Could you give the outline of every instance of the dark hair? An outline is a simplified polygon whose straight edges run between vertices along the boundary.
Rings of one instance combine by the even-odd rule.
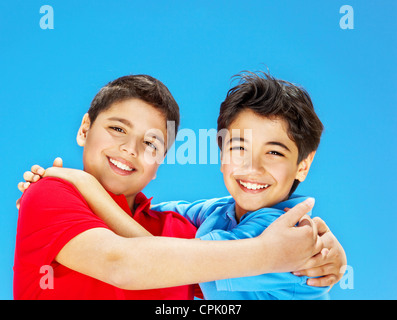
[[[88,112],[91,124],[95,121],[99,113],[108,109],[113,103],[135,98],[143,101],[151,105],[155,108],[162,112],[168,121],[174,121],[175,125],[175,131],[178,130],[180,118],[179,111],[179,107],[169,90],[162,82],[148,75],[127,75],[110,82],[102,88],[96,95],[92,101]]]
[[[283,80],[279,80],[264,72],[256,72],[256,73],[245,71],[233,77],[239,79],[238,84],[229,90],[227,94],[226,99],[222,102],[218,119],[218,133],[223,129],[227,129],[242,110],[249,109],[262,116],[271,117],[278,117],[285,120],[288,125],[287,133],[290,139],[297,145],[298,151],[298,164],[304,159],[313,151],[317,150],[323,129],[323,125],[315,112],[310,96],[304,88]],[[218,135],[218,145],[222,149],[222,137]],[[291,193],[295,190],[299,182],[296,180]]]

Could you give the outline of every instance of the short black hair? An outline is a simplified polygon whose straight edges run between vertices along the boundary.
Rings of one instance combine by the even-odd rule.
[[[298,149],[298,164],[312,152],[318,148],[324,127],[314,110],[313,104],[308,93],[304,88],[286,81],[277,79],[267,73],[261,71],[255,72],[243,71],[232,78],[239,80],[238,84],[229,90],[225,99],[221,105],[217,123],[218,137],[218,145],[222,149],[223,138],[220,134],[222,129],[228,129],[230,125],[236,118],[241,111],[249,109],[262,116],[271,117],[278,117],[286,121],[288,125],[287,133],[290,139],[295,142]],[[290,194],[295,190],[300,181],[296,180],[291,190]]]
[[[175,136],[178,129],[180,120],[179,107],[177,103],[168,89],[162,82],[149,75],[140,74],[138,75],[130,75],[124,76],[110,82],[100,89],[92,101],[88,113],[92,125],[92,123],[97,119],[98,114],[106,110],[114,103],[136,98],[141,100],[151,105],[162,113],[166,117],[166,121],[173,121],[175,125]]]
[[[226,98],[221,105],[217,125],[218,132],[229,127],[241,111],[249,109],[262,116],[271,117],[278,117],[286,121],[288,125],[288,135],[292,141],[296,143],[299,152],[298,159],[298,164],[313,151],[317,150],[323,129],[323,125],[316,114],[310,97],[305,89],[286,81],[277,79],[265,72],[253,72],[245,71],[233,77],[239,79],[239,83],[228,91]],[[218,143],[221,148],[221,137],[218,137]]]

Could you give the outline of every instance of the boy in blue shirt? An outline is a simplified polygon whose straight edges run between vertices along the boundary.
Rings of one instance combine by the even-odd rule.
[[[278,80],[266,74],[245,73],[241,76],[239,84],[230,90],[221,106],[218,122],[218,143],[221,150],[221,168],[225,185],[232,196],[218,199],[205,200],[188,203],[183,201],[162,203],[153,207],[154,210],[164,211],[169,210],[176,211],[189,219],[198,229],[195,237],[205,240],[232,240],[256,237],[283,213],[285,208],[292,207],[307,198],[293,194],[299,183],[305,180],[320,141],[323,125],[315,113],[310,97],[305,90],[285,81]],[[199,284],[206,299],[327,299],[329,287],[313,287],[306,284],[307,277],[298,277],[290,273],[274,273],[251,277],[225,279]]]
[[[181,201],[162,203],[151,208],[160,211],[176,211],[189,219],[198,229],[196,237],[204,240],[230,240],[256,237],[275,220],[284,213],[284,209],[303,201],[305,198],[293,194],[299,183],[305,180],[319,143],[323,127],[315,112],[310,98],[305,90],[285,81],[278,80],[266,74],[247,73],[242,75],[240,83],[229,91],[225,100],[222,104],[218,120],[218,143],[221,150],[222,170],[225,185],[232,196],[218,199],[202,200],[191,203]],[[327,299],[329,287],[314,287],[306,284],[307,277],[298,277],[290,273],[272,273],[258,276],[220,280],[200,284],[205,299]],[[84,195],[84,191],[76,185]]]

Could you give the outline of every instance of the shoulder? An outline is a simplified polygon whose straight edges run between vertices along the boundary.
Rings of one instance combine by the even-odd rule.
[[[44,207],[54,207],[55,203],[59,206],[68,205],[73,202],[84,203],[86,206],[86,201],[77,189],[69,182],[60,178],[50,177],[45,177],[36,182],[31,184],[29,188],[24,192],[21,198],[21,210],[27,207],[35,206],[35,208]]]
[[[233,204],[234,205],[235,204],[235,200],[230,196],[226,196],[226,197],[219,198],[215,198],[207,200],[203,203],[203,210],[205,211],[209,209],[214,210],[212,209],[218,208],[222,208]]]
[[[53,177],[45,177],[36,182],[31,184],[29,188],[24,192],[23,196],[24,196],[40,192],[44,192],[55,193],[59,192],[61,190],[78,190],[71,183],[65,180],[59,178]]]
[[[24,196],[21,200],[21,205],[19,213],[19,230],[32,233],[33,232],[53,234],[63,232],[76,226],[87,228],[95,225],[96,226],[107,227],[92,211],[83,197],[72,184],[64,180],[57,178],[47,177],[33,184],[25,191]]]

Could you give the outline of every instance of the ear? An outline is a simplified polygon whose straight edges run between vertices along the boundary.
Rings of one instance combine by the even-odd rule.
[[[316,151],[312,151],[307,157],[307,158],[301,161],[298,166],[298,170],[296,175],[296,179],[302,182],[305,180],[308,173],[313,160],[315,155]]]
[[[90,119],[88,113],[86,113],[83,117],[81,125],[78,131],[76,139],[79,146],[80,146],[84,147],[86,140],[88,131],[89,131],[91,124]]]
[[[221,163],[220,168],[221,173],[223,173],[223,157],[222,159],[223,155],[222,150],[220,150],[220,159]]]

